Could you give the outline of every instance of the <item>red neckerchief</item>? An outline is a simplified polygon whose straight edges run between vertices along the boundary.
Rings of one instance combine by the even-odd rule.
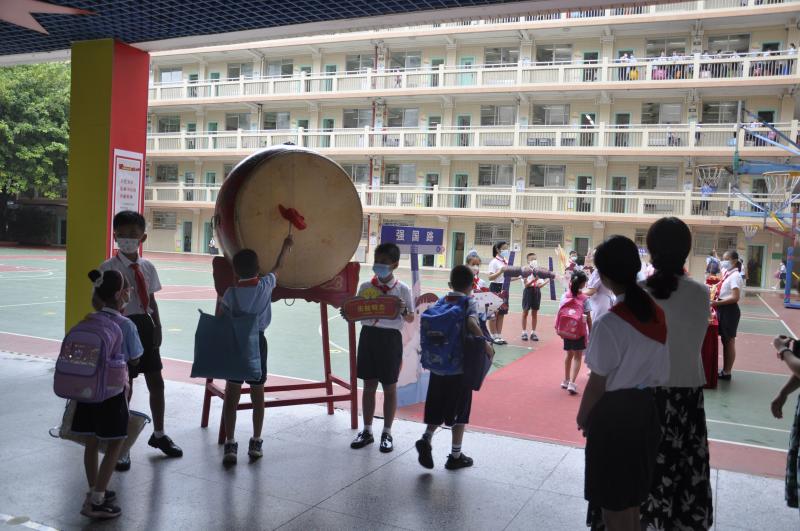
[[[250,287],[257,286],[259,282],[260,279],[257,277],[256,277],[249,279],[239,280],[237,283],[237,287]]]
[[[495,258],[502,262],[502,263],[507,265],[507,262],[504,257],[501,256],[503,255],[498,254]]]
[[[653,302],[651,303],[654,311],[654,317],[650,320],[642,323],[622,301],[614,305],[610,311],[617,315],[633,327],[643,335],[661,344],[666,344],[667,336],[667,329],[665,315],[663,311],[658,305]]]
[[[375,275],[371,280],[372,285],[379,289],[384,294],[386,294],[397,285],[397,279],[393,279],[396,281],[390,286],[388,286],[380,282]]]
[[[473,279],[473,291],[474,291],[478,290],[479,286],[480,279],[478,276],[474,276]]]

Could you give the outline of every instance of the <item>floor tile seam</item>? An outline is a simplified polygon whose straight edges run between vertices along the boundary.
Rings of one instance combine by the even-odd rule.
[[[525,509],[530,504],[531,504],[534,498],[539,491],[540,493],[540,489],[535,489],[530,495],[518,510],[503,528],[503,531],[507,530],[513,523],[516,519]]]
[[[542,480],[539,488],[545,485],[547,481],[553,475],[557,469],[565,460],[570,452],[570,446],[561,457],[558,462]]]

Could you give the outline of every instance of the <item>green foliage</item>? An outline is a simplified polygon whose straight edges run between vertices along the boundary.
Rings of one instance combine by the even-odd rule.
[[[14,195],[37,190],[40,196],[52,198],[60,196],[66,185],[67,171],[69,127],[70,70],[68,63],[47,63],[0,68],[0,194]]]

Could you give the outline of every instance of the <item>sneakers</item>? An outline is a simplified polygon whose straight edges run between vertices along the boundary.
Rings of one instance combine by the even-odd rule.
[[[89,501],[89,503],[85,504],[81,511],[81,514],[89,518],[96,519],[110,519],[115,518],[121,515],[121,508],[113,504],[106,496],[103,503],[99,505],[94,504]]]
[[[456,470],[462,468],[471,467],[473,464],[473,459],[467,456],[462,452],[458,458],[454,458],[452,454],[448,455],[447,461],[444,467],[449,470]]]
[[[257,459],[263,457],[263,449],[262,451],[263,440],[251,438],[249,442],[248,455],[253,459]]]
[[[507,341],[500,336],[499,335],[495,337],[495,343],[501,345],[506,345],[507,343]]]
[[[530,339],[533,341],[539,341],[539,339],[536,333],[532,331],[530,334]]]
[[[131,465],[130,454],[125,455],[120,457],[117,462],[115,466],[115,471],[127,471],[131,469]]]
[[[418,461],[420,465],[427,469],[434,469],[434,462],[432,456],[432,448],[430,442],[423,438],[415,442],[415,446],[418,453]]]
[[[382,433],[381,438],[379,449],[381,453],[389,453],[393,451],[393,439],[390,433]]]
[[[730,381],[732,378],[732,373],[724,373],[721,369],[718,374],[718,379],[721,380],[726,381]]]
[[[153,433],[148,442],[149,446],[159,449],[169,457],[182,457],[183,453],[182,449],[176,445],[174,443],[169,436],[165,435],[157,437]]]
[[[576,384],[573,382],[569,382],[567,387],[567,391],[572,395],[576,395],[578,392]]]
[[[521,335],[521,340],[526,341],[528,340],[528,335],[527,333],[523,331]]]
[[[228,465],[232,465],[237,463],[238,442],[225,442],[224,447],[224,451],[223,464]]]
[[[363,431],[358,433],[354,440],[352,442],[350,446],[353,449],[359,449],[364,447],[370,444],[374,443],[374,438],[372,433]]]
[[[566,390],[567,388],[568,390],[569,382],[568,380],[567,380],[563,380],[560,385],[561,388]]]

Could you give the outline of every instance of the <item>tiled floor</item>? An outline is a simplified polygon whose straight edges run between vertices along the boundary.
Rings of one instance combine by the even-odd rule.
[[[222,448],[216,445],[216,422],[219,417],[219,404],[214,404],[212,430],[199,429],[202,387],[167,382],[168,432],[186,451],[182,459],[166,459],[146,445],[149,427],[133,449],[133,469],[111,479],[124,514],[117,520],[88,528],[165,530],[196,529],[449,529],[584,530],[585,503],[582,497],[583,453],[575,448],[471,432],[466,435],[464,450],[476,460],[474,468],[450,473],[441,467],[449,448],[449,432],[438,433],[434,441],[435,470],[429,472],[418,466],[413,445],[423,427],[399,420],[394,427],[395,453],[382,455],[375,445],[356,452],[347,446],[353,434],[346,413],[340,412],[329,418],[319,406],[269,409],[265,426],[265,458],[250,465],[242,448],[238,465],[229,469],[221,465]],[[59,422],[63,402],[52,394],[52,361],[0,352],[0,522],[16,516],[59,529],[84,529],[90,522],[78,513],[85,489],[80,446],[51,438],[46,430]],[[797,530],[800,526],[797,511],[784,507],[782,481],[714,470],[717,529]],[[133,408],[147,411],[145,387],[137,384]],[[239,441],[248,440],[249,414],[240,412]]]

